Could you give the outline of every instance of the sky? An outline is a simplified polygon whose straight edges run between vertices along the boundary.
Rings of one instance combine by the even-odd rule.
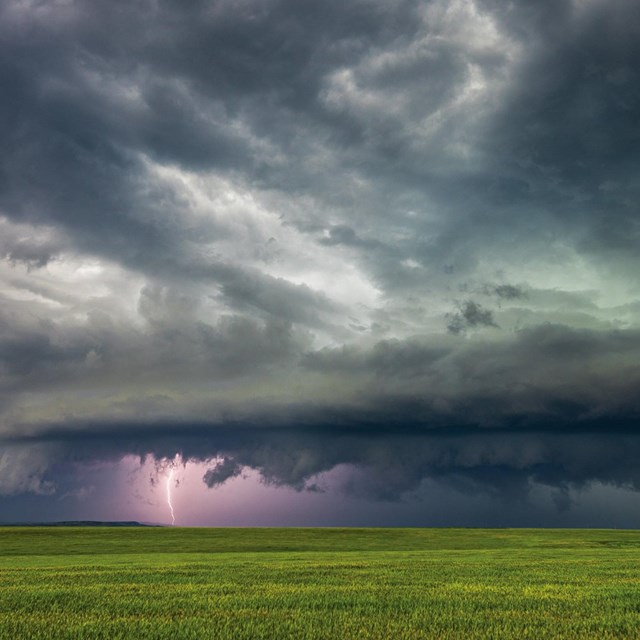
[[[640,154],[640,5],[632,0],[211,0],[4,0],[0,10],[0,522],[83,519],[170,522],[169,491],[179,526],[640,526]]]

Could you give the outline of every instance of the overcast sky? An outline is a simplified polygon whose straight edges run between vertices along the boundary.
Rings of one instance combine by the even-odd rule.
[[[167,521],[163,479],[174,465],[178,524],[407,524],[640,526],[640,250],[640,77],[640,5],[632,0],[351,0],[5,0],[0,12],[0,519],[124,518]]]

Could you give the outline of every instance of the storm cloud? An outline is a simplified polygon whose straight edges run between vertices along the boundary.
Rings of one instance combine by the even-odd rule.
[[[347,468],[355,471],[341,485],[349,493],[395,501],[433,480],[473,492],[522,501],[536,484],[553,488],[563,509],[567,490],[597,483],[636,490],[640,375],[638,161],[640,10],[635,2],[572,1],[499,3],[491,0],[310,2],[281,0],[217,2],[63,0],[49,3],[8,1],[0,9],[0,368],[0,495],[54,495],[62,468],[134,455],[159,461],[181,458],[209,465],[202,481],[212,489],[255,469],[267,484],[315,491],[322,474]]]

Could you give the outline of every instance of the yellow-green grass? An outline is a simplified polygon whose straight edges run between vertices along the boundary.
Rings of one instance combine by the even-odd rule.
[[[383,529],[0,528],[0,638],[214,638],[218,640],[309,638],[345,639],[350,638],[517,638],[640,638],[640,533],[633,531],[583,530]]]

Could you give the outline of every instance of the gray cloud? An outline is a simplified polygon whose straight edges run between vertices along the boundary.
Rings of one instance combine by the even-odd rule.
[[[447,328],[450,333],[459,334],[463,332],[466,328],[485,327],[498,327],[494,320],[493,313],[490,309],[483,308],[482,306],[472,300],[468,300],[460,304],[460,311],[448,315],[448,319]]]
[[[493,290],[496,295],[500,298],[510,300],[521,298],[525,296],[525,294],[520,287],[514,285],[504,284],[495,286]]]
[[[346,429],[325,425],[312,429],[256,427],[248,424],[222,427],[210,424],[99,425],[89,439],[86,433],[57,432],[48,436],[47,441],[56,445],[56,465],[83,464],[97,460],[116,460],[124,454],[171,459],[178,453],[185,462],[218,462],[206,472],[203,481],[209,487],[216,487],[241,474],[242,469],[256,469],[267,484],[291,487],[299,491],[314,490],[321,475],[337,467],[360,469],[359,473],[343,474],[338,486],[345,493],[368,499],[396,501],[419,489],[425,482],[436,481],[468,494],[487,495],[510,504],[526,501],[536,486],[544,486],[557,491],[560,498],[570,490],[587,490],[595,483],[638,491],[637,456],[640,442],[628,425],[594,422],[589,431],[561,433],[558,429],[535,430],[481,429],[424,432],[407,423],[395,428],[354,427],[351,414],[352,427]],[[9,493],[22,491],[53,492],[56,472],[47,461],[42,468],[23,458],[14,460],[14,475],[5,476],[5,493],[13,479]],[[30,453],[30,444],[13,445]],[[566,500],[561,500],[560,507],[567,508]]]
[[[203,480],[206,485],[210,488],[223,484],[229,479],[240,475],[242,471],[242,467],[231,458],[225,456],[216,466],[207,470],[204,475]]]
[[[479,490],[525,496],[534,481],[561,489],[596,482],[635,487],[636,426],[640,410],[635,392],[638,382],[635,364],[640,343],[637,332],[613,332],[607,335],[552,326],[520,333],[509,345],[467,345],[438,352],[417,344],[381,343],[369,352],[325,352],[320,359],[307,360],[307,365],[331,379],[345,371],[363,376],[359,390],[349,404],[332,401],[276,403],[256,400],[236,406],[228,400],[213,420],[210,407],[204,406],[202,415],[176,417],[167,423],[167,405],[159,404],[163,417],[153,417],[153,405],[123,406],[111,410],[117,414],[123,410],[131,417],[127,422],[103,418],[89,427],[77,421],[31,425],[29,438],[14,436],[13,441],[22,446],[34,441],[50,442],[73,456],[86,457],[132,454],[171,458],[178,452],[187,460],[223,459],[204,478],[209,486],[220,484],[244,467],[258,469],[266,481],[302,489],[318,474],[343,464],[359,466],[369,471],[372,495],[394,499],[429,478],[461,480]]]
[[[55,492],[55,484],[45,478],[51,464],[52,451],[41,445],[31,446],[21,446],[4,446],[0,454],[0,496],[4,496],[29,492],[42,495],[49,495]]]

